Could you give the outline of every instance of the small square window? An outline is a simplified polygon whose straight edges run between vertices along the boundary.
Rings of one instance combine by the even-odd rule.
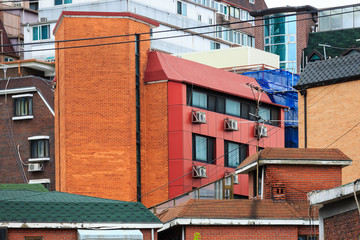
[[[39,139],[37,140],[32,140],[30,141],[31,153],[31,158],[49,158],[49,139]]]
[[[14,100],[14,115],[15,117],[28,116],[32,116],[33,114],[33,101],[31,96],[29,96],[19,97],[13,96]]]

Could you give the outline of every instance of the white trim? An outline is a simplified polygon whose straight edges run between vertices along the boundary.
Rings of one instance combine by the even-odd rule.
[[[27,115],[23,116],[16,116],[12,117],[12,120],[17,121],[15,120],[20,120],[33,119],[34,118],[33,115]]]
[[[28,137],[28,139],[29,141],[34,140],[49,139],[49,136],[31,136],[33,137]]]
[[[258,163],[254,162],[252,163],[251,163],[241,168],[237,169],[236,169],[235,173],[238,174],[243,172],[256,166],[256,164]]]
[[[50,161],[50,158],[30,158],[29,157],[28,162],[35,162],[46,161]]]
[[[27,183],[31,184],[46,183],[50,183],[50,179],[36,179],[32,180],[28,180],[30,181]]]
[[[354,186],[353,182],[346,185],[326,190],[322,190],[317,192],[312,192],[308,193],[308,199],[310,200],[310,204],[312,205],[319,204],[326,204],[335,201],[337,201],[350,196],[353,196],[354,192]],[[360,183],[358,183],[355,189],[356,193],[360,193]]]
[[[157,231],[159,232],[163,231],[177,225],[227,225],[231,226],[240,225],[299,225],[307,226],[311,224],[309,219],[222,219],[200,218],[178,218],[180,219],[175,219],[169,222],[165,223],[163,227]],[[319,220],[311,220],[312,225],[319,225]]]
[[[347,166],[351,165],[352,161],[353,160],[321,160],[301,159],[293,159],[295,160],[288,159],[270,160],[264,159],[266,160],[259,160],[259,165],[271,164],[288,165],[318,165],[343,166]],[[236,170],[236,174],[238,174],[246,172],[250,170],[256,166],[257,162],[255,161],[243,167],[239,168]]]
[[[0,222],[0,227],[17,228],[24,228],[25,225],[27,229],[28,228],[72,228],[79,229],[77,228],[88,229],[124,229],[147,229],[156,228],[156,229],[160,228],[164,225],[160,223],[147,224],[145,223],[125,223],[127,224],[119,223],[39,223],[19,222]]]
[[[261,199],[263,199],[264,185],[264,177],[265,179],[264,172],[264,167],[262,167],[262,172],[261,187]]]
[[[146,82],[146,84],[152,84],[159,83],[168,82],[168,80],[158,80],[156,81]]]
[[[33,94],[21,94],[19,95],[13,95],[12,98],[18,98],[29,97],[33,97]]]
[[[17,94],[19,93],[34,92],[38,90],[34,87],[27,87],[25,88],[18,88],[14,89],[0,90],[0,95],[11,94]]]
[[[45,104],[48,108],[50,112],[51,112],[54,117],[55,115],[54,111],[48,103],[43,96],[39,90],[38,93],[41,98]]]

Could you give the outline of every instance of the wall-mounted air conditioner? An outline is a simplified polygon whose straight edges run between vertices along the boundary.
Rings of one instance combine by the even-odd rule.
[[[229,16],[230,15],[225,14],[227,15],[223,15],[223,21],[230,21]]]
[[[206,120],[206,113],[204,112],[198,111],[194,111],[193,109],[192,114],[192,122],[195,123],[199,124],[203,124],[207,123]]]
[[[43,169],[42,164],[38,163],[30,163],[28,166],[28,171],[31,172],[39,171],[43,171]]]
[[[206,167],[204,166],[193,166],[193,177],[196,178],[205,178],[207,177],[206,172]]]
[[[238,131],[238,123],[236,119],[232,119],[226,118],[224,121],[224,129],[227,131]]]
[[[258,125],[256,126],[255,127],[255,134],[254,134],[255,136],[260,138],[264,137],[268,137],[268,131],[266,126],[262,125]]]

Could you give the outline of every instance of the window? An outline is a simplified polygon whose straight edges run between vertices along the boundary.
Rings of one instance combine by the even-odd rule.
[[[184,16],[187,16],[187,5],[185,3],[178,1],[177,4],[177,13]]]
[[[226,141],[225,142],[225,152],[224,150],[225,156],[225,167],[230,167],[235,168],[239,166],[243,160],[247,157],[248,147],[247,145],[237,143]]]
[[[40,26],[34,26],[33,29],[33,41],[41,40],[50,39],[50,25],[42,25]]]
[[[215,139],[210,137],[193,134],[193,160],[195,161],[199,161],[209,163],[213,163],[214,165],[215,155]]]
[[[214,42],[209,43],[212,44],[210,46],[210,50],[220,49],[220,43]]]
[[[187,105],[205,109],[207,110],[234,116],[239,117],[253,121],[256,120],[254,116],[256,112],[256,102],[249,99],[246,99],[217,92],[188,85],[187,88]],[[280,112],[280,108],[275,106],[263,104],[258,114],[266,120],[265,123],[277,126],[279,124]]]
[[[55,0],[54,4],[57,5],[69,4],[72,3],[72,0]]]
[[[255,4],[255,0],[249,0],[250,3]]]
[[[11,97],[14,99],[14,115],[15,117],[32,116],[33,114],[32,107],[33,109],[33,95],[31,94],[26,94],[22,95],[15,95]]]
[[[30,149],[31,155],[30,153],[31,159],[38,158],[48,158],[50,157],[49,152],[49,137],[47,136],[34,136],[36,137],[31,137],[27,139],[30,141]]]
[[[231,99],[226,99],[226,114],[233,115],[239,117],[240,117],[240,103],[239,101],[229,100]]]
[[[202,19],[201,15],[198,15],[198,21],[201,21]]]
[[[212,25],[213,23],[212,18],[209,18],[209,24]]]
[[[10,57],[4,57],[4,62],[10,62],[14,61],[14,59]]]

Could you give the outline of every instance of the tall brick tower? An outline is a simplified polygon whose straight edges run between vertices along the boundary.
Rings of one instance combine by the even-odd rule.
[[[54,31],[57,42],[56,47],[56,68],[57,84],[55,93],[56,185],[57,190],[71,193],[130,201],[136,199],[141,193],[140,113],[139,102],[141,92],[143,87],[139,83],[145,69],[147,61],[147,53],[150,48],[150,41],[140,41],[149,38],[149,34],[138,33],[149,33],[151,27],[158,26],[157,22],[132,13],[86,12],[63,12],[59,19]],[[122,37],[100,38],[99,37],[126,35]],[[69,41],[67,40],[93,38],[80,41]]]

